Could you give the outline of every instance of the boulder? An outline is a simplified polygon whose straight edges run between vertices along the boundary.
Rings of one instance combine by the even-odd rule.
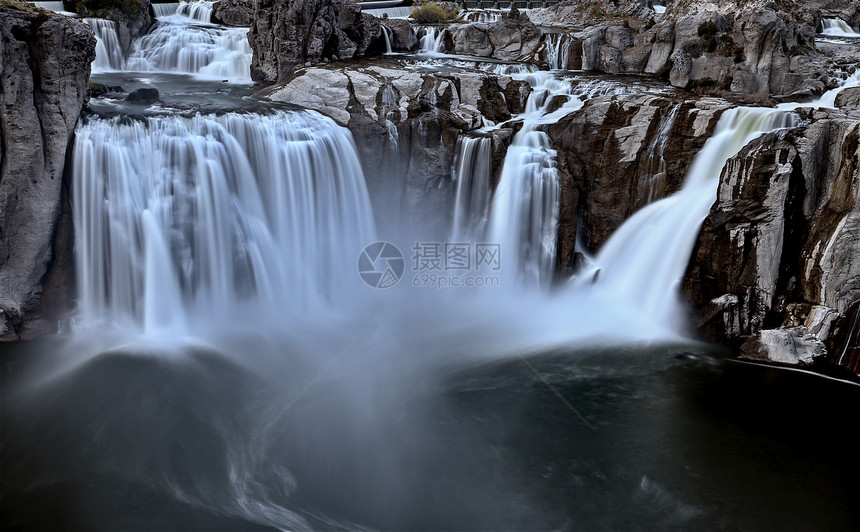
[[[64,196],[63,172],[67,148],[88,93],[87,81],[95,54],[95,39],[88,25],[76,19],[34,8],[26,4],[9,3],[0,6],[0,63],[3,71],[0,80],[0,133],[3,149],[0,155],[0,337],[13,339],[31,336],[41,331],[56,330],[56,315],[51,312],[67,310],[65,293],[72,288],[73,271],[66,260],[71,250],[70,230],[71,224],[68,196]],[[46,310],[47,300],[55,302],[50,309]]]
[[[254,9],[252,0],[219,0],[213,4],[213,22],[227,26],[238,27],[250,27],[252,22]]]
[[[409,52],[415,50],[419,43],[417,35],[408,20],[402,19],[396,19],[390,18],[382,20],[381,24],[391,31],[391,43],[393,51],[400,51]]]
[[[473,23],[450,28],[454,52],[458,54],[471,55],[481,57],[490,57],[501,60],[534,59],[541,44],[541,32],[529,19],[525,14],[520,14],[517,19],[506,18],[489,24],[481,23]]]
[[[839,108],[860,108],[860,87],[852,87],[854,88],[849,88],[842,91],[838,94],[835,100],[835,106]]]
[[[253,53],[251,75],[253,79],[261,81],[279,81],[285,79],[296,66],[308,63],[317,63],[325,59],[342,60],[365,55],[373,51],[384,52],[379,18],[362,13],[360,8],[350,0],[253,0],[254,11],[248,37]]]
[[[150,105],[159,101],[160,96],[158,90],[154,88],[141,88],[131,92],[127,95],[126,100],[131,103],[141,105]]]

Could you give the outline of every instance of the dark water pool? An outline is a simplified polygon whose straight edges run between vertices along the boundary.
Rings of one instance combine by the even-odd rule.
[[[739,363],[699,348],[649,348],[559,352],[487,363],[363,371],[361,361],[342,362],[322,375],[313,364],[278,356],[271,343],[247,344],[241,356],[199,346],[168,354],[151,349],[115,348],[44,378],[71,347],[61,338],[2,347],[2,525],[5,530],[89,529],[100,530],[219,530],[367,528],[401,530],[860,530],[858,436],[860,387],[802,373]]]

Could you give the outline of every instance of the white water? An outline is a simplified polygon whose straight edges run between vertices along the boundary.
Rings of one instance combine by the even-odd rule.
[[[544,54],[550,69],[568,69],[569,53],[570,47],[573,41],[571,35],[566,33],[552,33],[544,35],[544,41],[546,46]]]
[[[455,242],[478,238],[483,235],[487,221],[491,194],[490,180],[492,139],[489,137],[461,135],[457,141],[453,174],[456,184],[452,237]]]
[[[467,12],[464,16],[465,19],[471,22],[484,23],[490,23],[498,21],[502,19],[504,12],[496,10],[475,10]]]
[[[381,25],[381,27],[384,37],[386,49],[386,54],[390,54],[393,53],[391,41],[392,41],[391,31],[386,25]]]
[[[181,333],[194,317],[210,324],[226,324],[240,307],[256,315],[300,313],[338,300],[356,281],[353,267],[341,267],[345,256],[351,266],[362,247],[373,240],[373,221],[363,177],[349,132],[314,112],[281,112],[268,116],[236,114],[194,116],[193,120],[176,117],[153,117],[138,121],[94,119],[78,127],[74,149],[73,179],[80,315],[87,324],[105,321],[140,325],[146,333]]]
[[[415,8],[412,5],[407,7],[380,8],[374,9],[363,9],[362,12],[365,13],[370,14],[379,18],[383,18],[384,15],[388,15],[388,18],[393,18],[405,19],[410,17]]]
[[[123,70],[125,61],[114,21],[104,19],[86,18],[85,21],[89,24],[93,31],[97,41],[96,48],[96,57],[92,64],[92,71],[95,73]]]
[[[39,8],[69,16],[77,17],[77,14],[71,12],[65,11],[65,7],[63,1],[52,1],[46,2],[41,1],[37,2],[30,2]]]
[[[176,14],[182,15],[201,22],[210,23],[213,10],[214,1],[201,1],[183,2],[185,1],[179,3]]]
[[[248,28],[229,28],[203,23],[182,15],[160,16],[158,26],[151,32],[135,41],[132,52],[127,60],[126,69],[130,71],[184,73],[215,81],[225,80],[236,83],[251,83],[250,66],[252,54],[247,38]]]
[[[822,34],[824,35],[844,37],[860,37],[860,33],[855,32],[847,23],[840,19],[836,18],[823,18],[822,23],[823,29]]]
[[[155,17],[158,18],[175,14],[177,14],[180,4],[178,3],[153,3],[152,6]]]
[[[427,27],[425,30],[425,35],[419,40],[420,48],[419,53],[426,55],[438,56],[443,54],[445,31],[444,29],[440,30],[434,27]]]
[[[673,125],[681,104],[676,104],[670,108],[667,116],[662,117],[659,128],[649,147],[647,156],[644,160],[644,171],[640,178],[639,201],[641,205],[649,204],[659,197],[666,180],[666,161],[664,157],[665,148]]]

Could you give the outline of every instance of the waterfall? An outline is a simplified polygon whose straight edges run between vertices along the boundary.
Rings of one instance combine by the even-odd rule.
[[[639,205],[645,205],[651,203],[659,196],[665,184],[666,172],[666,162],[664,158],[664,154],[669,135],[681,104],[675,104],[669,110],[666,116],[662,116],[658,130],[648,149],[648,153],[644,161],[644,167],[639,182]]]
[[[385,25],[381,25],[382,32],[384,36],[386,49],[386,54],[392,54],[393,52],[392,46],[391,42],[392,42],[391,30]]]
[[[427,27],[425,30],[425,35],[420,40],[420,48],[419,53],[427,55],[438,55],[443,54],[445,30],[443,29],[437,32],[437,28],[431,27]]]
[[[292,309],[303,311],[347,298],[355,284],[355,271],[341,264],[352,263],[362,247],[373,240],[374,231],[364,177],[349,132],[315,112],[280,112],[266,116],[239,114],[151,117],[139,120],[94,118],[78,126],[73,153],[73,194],[80,315],[88,324],[105,320],[144,328],[147,333],[168,330],[179,333],[193,315],[218,324],[236,317],[239,304],[259,315],[282,315]]]
[[[177,16],[161,19],[157,27],[150,33],[135,41],[133,51],[127,61],[127,70],[141,72],[167,72],[193,74],[205,79],[243,83],[250,83],[250,66],[252,54],[247,38],[248,28],[227,28],[211,25],[203,25],[186,17]]]
[[[384,8],[362,9],[362,12],[381,18],[388,14],[388,18],[393,18],[405,19],[410,17],[415,8],[411,5],[406,7],[394,7]]]
[[[156,18],[158,18],[173,15],[177,13],[180,5],[179,3],[153,3],[152,6],[153,12]]]
[[[498,21],[502,19],[504,13],[500,11],[484,10],[479,10],[475,11],[471,11],[465,14],[465,19],[471,22],[484,23],[490,23]]]
[[[92,65],[92,71],[96,73],[110,71],[118,71],[123,70],[125,61],[116,28],[116,23],[111,20],[92,18],[85,19],[92,29],[97,41],[96,48],[96,57]]]
[[[831,36],[848,37],[860,37],[860,33],[855,32],[846,22],[838,18],[825,18],[821,20],[823,29],[822,34]]]
[[[535,123],[526,122],[523,127],[515,136],[512,144],[508,149],[504,162],[500,181],[493,196],[489,226],[489,241],[500,244],[502,251],[502,273],[512,281],[508,285],[542,286],[550,282],[555,267],[558,212],[560,196],[559,174],[555,162],[555,151],[551,149],[549,137],[545,133],[534,129]]]
[[[760,108],[736,108],[723,113],[714,133],[692,163],[682,190],[674,195],[651,204],[640,210],[615,231],[595,258],[595,270],[577,278],[574,283],[581,289],[593,289],[603,293],[608,301],[623,301],[648,319],[663,324],[680,324],[678,313],[678,285],[684,274],[701,225],[715,200],[719,178],[726,161],[753,139],[775,129],[795,126],[798,122],[797,115],[789,111]],[[596,274],[597,278],[593,286],[589,286]]]
[[[572,37],[566,33],[551,33],[544,36],[545,50],[545,59],[551,70],[568,69],[569,53],[570,47],[573,41]]]
[[[453,241],[460,241],[478,237],[483,235],[487,220],[491,193],[490,183],[492,139],[490,137],[461,135],[458,139],[455,151],[454,170],[453,174],[456,182],[456,191],[453,221]]]
[[[178,6],[176,13],[190,18],[199,21],[207,23],[211,22],[214,1],[196,1],[188,2],[182,1]]]
[[[54,12],[59,13],[71,15],[75,15],[74,13],[70,13],[65,10],[64,3],[61,1],[39,1],[35,2],[30,2],[37,7],[43,9]]]

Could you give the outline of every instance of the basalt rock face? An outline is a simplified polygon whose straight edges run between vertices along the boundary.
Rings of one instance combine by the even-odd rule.
[[[818,0],[814,2],[822,9],[822,14],[825,16],[843,19],[850,26],[855,30],[860,31],[860,4],[855,0]]]
[[[481,23],[473,23],[456,27],[450,28],[454,53],[483,57],[490,57],[501,60],[515,60],[534,55],[540,45],[541,32],[529,19],[525,14],[520,14],[517,19],[506,18],[489,24]]]
[[[419,43],[417,35],[408,20],[400,19],[385,19],[380,23],[390,30],[392,51],[398,51],[409,52],[416,49]]]
[[[27,7],[18,8],[0,5],[0,65],[3,71],[0,86],[0,136],[2,148],[0,164],[0,337],[9,338],[27,337],[48,325],[42,318],[55,318],[51,311],[62,308],[63,274],[57,267],[69,249],[68,230],[57,230],[58,226],[69,228],[68,212],[68,198],[63,199],[63,171],[67,148],[87,95],[87,81],[95,54],[95,40],[88,25],[78,20]]]
[[[617,74],[648,74],[668,79],[675,87],[730,91],[734,93],[770,95],[795,98],[809,97],[833,86],[837,81],[830,76],[836,62],[815,49],[815,33],[820,26],[821,12],[815,5],[789,0],[772,1],[754,0],[740,4],[719,0],[693,0],[675,3],[661,16],[634,3],[619,2],[616,15],[600,6],[578,1],[563,3],[539,12],[555,13],[555,17],[533,14],[532,18],[543,24],[541,16],[571,31],[582,50],[582,68]]]
[[[406,223],[416,222],[416,228],[430,232],[425,236],[442,237],[446,230],[453,196],[452,169],[458,135],[482,126],[482,116],[497,122],[509,119],[512,113],[522,112],[529,93],[529,85],[506,76],[495,76],[480,72],[462,72],[452,75],[404,69],[399,65],[382,61],[362,66],[299,68],[283,82],[257,93],[274,101],[288,102],[319,111],[349,128],[354,136],[381,231],[397,228]],[[502,153],[512,137],[512,130],[503,129],[494,133],[494,153]]]
[[[809,363],[814,357],[828,354],[836,363],[844,352],[856,358],[842,363],[860,373],[860,349],[855,318],[860,300],[860,110],[831,110],[827,111],[800,111],[809,123],[796,129],[771,133],[752,142],[726,164],[719,185],[718,199],[705,221],[685,281],[685,291],[696,306],[701,330],[707,338],[732,341],[740,346],[743,355],[789,363]]]
[[[557,154],[562,186],[559,223],[558,262],[562,273],[573,273],[575,262],[574,249],[578,237],[589,253],[594,253],[627,218],[642,207],[679,190],[694,154],[698,152],[710,136],[722,112],[731,106],[728,102],[717,99],[679,101],[671,98],[648,95],[618,95],[598,97],[588,101],[582,109],[546,128]]]
[[[287,77],[296,66],[308,63],[317,63],[325,59],[342,60],[365,55],[373,51],[380,53],[385,51],[379,19],[371,15],[362,13],[359,7],[350,0],[253,0],[253,15],[248,38],[253,51],[251,74],[253,79],[261,81],[280,81]]]
[[[529,18],[536,24],[541,26],[583,29],[588,26],[615,18],[623,18],[646,19],[655,13],[644,7],[636,0],[566,0],[548,8],[528,11]]]
[[[227,26],[240,27],[250,27],[253,19],[253,4],[252,0],[220,0],[213,5],[213,22]]]
[[[132,41],[148,32],[155,22],[151,15],[151,0],[66,0],[65,4],[68,10],[78,13],[82,17],[107,19],[117,22],[117,33],[121,46],[126,54],[130,51]]]

